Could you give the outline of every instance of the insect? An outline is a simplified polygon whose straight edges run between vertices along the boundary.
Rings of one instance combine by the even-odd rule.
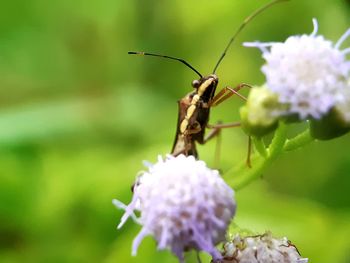
[[[240,126],[239,122],[224,124],[209,125],[210,108],[218,105],[233,95],[236,95],[245,100],[245,98],[238,92],[244,87],[250,87],[248,84],[242,83],[235,88],[225,87],[215,95],[216,90],[219,80],[216,71],[236,37],[251,20],[268,8],[277,3],[283,2],[289,0],[274,0],[258,9],[246,18],[236,31],[228,43],[216,64],[211,75],[204,76],[186,61],[182,59],[165,55],[142,52],[128,52],[128,54],[142,55],[159,57],[173,60],[181,62],[195,72],[200,77],[191,83],[194,90],[178,101],[178,120],[176,134],[171,153],[175,156],[180,154],[191,155],[198,157],[196,147],[196,143],[203,144],[212,138],[218,135],[221,129]],[[250,155],[251,141],[249,136],[247,163],[250,167]],[[205,136],[206,127],[211,129],[209,134]]]

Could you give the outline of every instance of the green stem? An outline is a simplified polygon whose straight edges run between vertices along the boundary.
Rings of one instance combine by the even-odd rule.
[[[287,126],[284,122],[280,122],[279,125],[278,129],[277,129],[270,145],[268,149],[267,150],[269,154],[268,157],[269,159],[273,159],[273,160],[282,152],[283,148],[284,145],[287,139],[286,135],[287,131]]]
[[[315,139],[311,137],[310,133],[310,129],[308,128],[303,132],[299,134],[293,138],[292,139],[288,139],[285,144],[283,149],[285,152],[294,150],[299,148],[315,140]]]
[[[252,164],[253,164],[253,168],[248,168],[242,169],[242,164],[239,165],[238,169],[234,169],[230,170],[225,174],[226,178],[229,176],[232,178],[226,180],[229,185],[233,187],[233,189],[238,190],[244,187],[249,184],[257,178],[262,175],[267,168],[277,157],[277,156],[283,152],[283,147],[285,143],[286,139],[286,126],[284,123],[280,122],[279,126],[275,133],[274,137],[267,151],[267,156],[266,158],[259,156],[254,156]]]
[[[254,144],[255,148],[262,157],[267,158],[268,154],[266,148],[266,147],[262,138],[253,137],[252,139]]]

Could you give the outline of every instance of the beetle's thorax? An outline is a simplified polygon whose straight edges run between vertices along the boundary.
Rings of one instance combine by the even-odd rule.
[[[213,98],[218,82],[218,78],[215,74],[211,74],[198,80],[192,81],[192,85],[195,89],[194,95],[193,96],[194,101],[195,99],[195,104],[200,98],[203,102],[207,103]]]
[[[208,88],[214,85],[216,86],[218,81],[218,77],[215,75],[213,74],[206,77],[201,78],[199,81],[199,85],[197,89],[197,94],[200,96],[202,96]]]
[[[184,118],[180,124],[180,133],[185,135],[189,128],[190,120],[196,111],[198,110],[199,104],[205,104],[209,103],[212,98],[214,95],[216,87],[218,82],[218,78],[215,74],[202,78],[196,82],[193,82],[194,87],[196,90],[191,94],[193,98],[191,98],[185,114]],[[210,106],[206,105],[205,107],[209,107]],[[200,106],[203,107],[204,105]]]

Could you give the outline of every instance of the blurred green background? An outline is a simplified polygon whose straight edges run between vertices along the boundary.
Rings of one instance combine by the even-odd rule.
[[[143,169],[142,160],[155,162],[158,154],[167,154],[172,146],[177,116],[177,100],[191,90],[190,82],[198,76],[179,63],[150,57],[127,56],[127,50],[139,50],[160,53],[184,58],[204,74],[210,73],[233,32],[248,14],[267,1],[253,0],[244,1],[234,0],[202,1],[186,0],[165,1],[117,0],[87,1],[1,0],[0,8],[0,262],[105,262],[178,262],[168,251],[157,252],[152,238],[146,238],[140,247],[138,257],[131,257],[131,243],[140,228],[130,221],[119,232],[115,229],[123,212],[114,208],[110,202],[114,197],[128,204],[131,198],[130,188],[138,171]],[[267,172],[262,179],[236,193],[238,208],[235,221],[240,227],[259,232],[270,230],[277,236],[288,236],[311,262],[350,263],[350,140],[348,135],[332,141],[314,143],[301,150],[283,156]],[[259,69],[263,62],[258,51],[241,47],[242,41],[283,41],[288,35],[312,32],[312,17],[318,18],[320,33],[336,41],[350,25],[350,2],[343,0],[294,0],[274,7],[249,24],[234,44],[217,72],[220,78],[220,87],[241,83],[262,84],[265,80]],[[221,167],[223,172],[246,156],[247,138],[239,128],[223,131]],[[242,103],[239,99],[233,99],[212,110],[211,122],[238,120],[238,109]],[[213,165],[215,141],[199,147],[200,157]]]

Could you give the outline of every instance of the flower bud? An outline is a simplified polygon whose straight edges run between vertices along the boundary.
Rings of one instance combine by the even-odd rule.
[[[242,128],[248,135],[260,137],[276,129],[278,124],[278,117],[274,112],[282,107],[282,105],[278,103],[278,96],[267,88],[265,85],[261,87],[253,87],[250,92],[246,103],[240,110],[240,114],[242,122]]]

